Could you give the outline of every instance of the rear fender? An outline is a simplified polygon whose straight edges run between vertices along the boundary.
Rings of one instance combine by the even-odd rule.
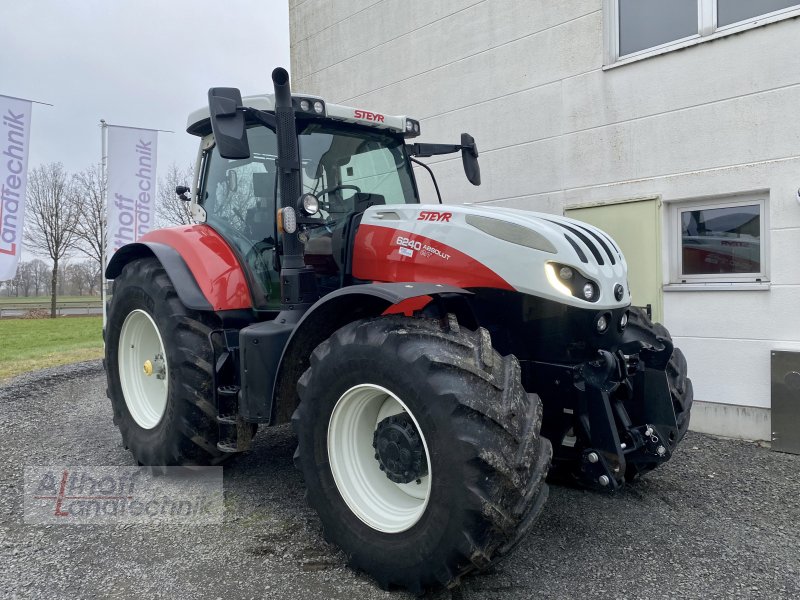
[[[253,308],[245,274],[234,253],[227,243],[220,235],[207,225],[192,225],[151,231],[138,242],[123,246],[113,255],[106,269],[106,278],[115,279],[129,262],[144,257],[155,256],[167,272],[182,302],[187,308],[204,311],[221,311]]]
[[[439,298],[468,296],[472,293],[459,287],[437,284],[415,283],[378,283],[349,286],[335,291],[316,302],[301,318],[284,347],[274,384],[270,412],[272,424],[288,422],[297,405],[296,383],[308,367],[312,351],[337,330],[350,322],[384,314],[412,314]]]

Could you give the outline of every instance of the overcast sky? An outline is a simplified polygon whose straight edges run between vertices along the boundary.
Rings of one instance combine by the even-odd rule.
[[[176,131],[159,134],[158,170],[161,175],[173,160],[182,166],[194,161],[199,141],[185,132],[187,113],[207,103],[207,88],[219,86],[238,87],[246,94],[270,91],[270,72],[276,66],[289,67],[288,0],[4,0],[0,32],[0,94],[52,103],[53,107],[36,105],[33,111],[29,169],[43,163],[60,161],[73,173],[101,160],[100,118],[112,124]]]

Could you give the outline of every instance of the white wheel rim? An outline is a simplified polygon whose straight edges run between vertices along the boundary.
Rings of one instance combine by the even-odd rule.
[[[429,500],[432,474],[430,456],[424,434],[415,416],[397,396],[385,388],[371,384],[362,384],[349,389],[338,400],[332,412],[328,429],[328,447],[329,463],[337,489],[352,512],[363,522],[374,529],[387,533],[397,533],[407,530],[417,523],[425,511]],[[406,412],[412,420],[421,439],[426,456],[428,473],[420,479],[420,483],[412,482],[405,484],[394,483],[380,470],[373,446],[373,435],[378,423],[389,416]]]
[[[118,367],[122,391],[128,409],[135,422],[144,429],[152,429],[161,421],[167,406],[169,374],[164,345],[157,326],[151,316],[145,311],[137,309],[128,314],[122,326],[119,342]],[[150,363],[150,374],[147,373],[146,363]]]

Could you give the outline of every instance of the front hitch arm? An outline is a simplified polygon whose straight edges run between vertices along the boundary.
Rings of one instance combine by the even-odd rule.
[[[583,364],[575,371],[575,386],[584,393],[580,394],[578,404],[578,415],[593,447],[583,452],[581,470],[587,480],[591,485],[610,491],[616,490],[623,485],[626,463],[612,408],[610,394],[618,388],[621,382],[614,376],[619,374],[618,364],[613,354],[599,349],[597,359]]]
[[[675,414],[665,369],[672,352],[672,344],[667,340],[660,340],[661,348],[645,345],[639,348],[640,359],[630,382],[625,353],[621,352],[616,355],[599,349],[597,359],[581,364],[574,372],[574,386],[581,391],[578,401],[578,419],[589,441],[589,447],[582,454],[581,471],[586,482],[592,486],[607,491],[613,491],[624,485],[627,464],[645,464],[670,460],[672,444],[678,432]],[[620,395],[628,396],[628,411]]]

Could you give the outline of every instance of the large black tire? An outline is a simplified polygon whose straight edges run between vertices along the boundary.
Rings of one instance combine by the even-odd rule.
[[[487,568],[510,551],[530,529],[548,496],[545,478],[552,454],[549,441],[539,436],[542,412],[540,398],[525,392],[520,381],[520,366],[515,356],[501,356],[493,349],[487,330],[462,330],[452,315],[446,321],[388,316],[357,321],[340,329],[313,351],[311,365],[298,382],[301,403],[291,419],[299,440],[294,462],[304,475],[308,502],[321,518],[325,539],[342,547],[351,566],[372,575],[382,587],[399,586],[420,594],[425,589],[456,584],[461,576],[473,570]],[[368,525],[349,508],[336,485],[329,460],[328,427],[336,403],[349,390],[364,383],[383,387],[401,399],[416,420],[427,444],[431,468],[429,500],[418,520],[402,532],[385,533]]]
[[[675,347],[666,368],[667,379],[675,413],[678,433],[674,440],[668,440],[673,451],[684,437],[689,427],[693,397],[693,389],[692,382],[687,375],[687,363],[685,357],[680,349]],[[672,338],[668,330],[660,323],[653,323],[644,310],[636,307],[631,307],[629,311],[629,319],[626,332],[626,338],[642,340],[656,347],[661,345],[659,339],[671,342]],[[638,469],[632,465],[626,470],[626,477],[630,482],[640,475],[657,467],[661,463],[652,463],[645,467],[641,465]]]
[[[181,302],[170,279],[156,258],[144,258],[129,262],[114,283],[112,299],[109,303],[104,366],[107,374],[107,394],[111,401],[114,422],[120,429],[124,446],[129,449],[139,464],[151,466],[200,465],[218,464],[232,455],[217,450],[218,428],[213,400],[213,351],[209,338],[212,327],[202,314],[188,309]],[[145,311],[155,322],[163,342],[168,370],[166,407],[160,420],[153,428],[142,428],[132,417],[120,383],[119,347],[121,330],[127,316],[136,310]]]

